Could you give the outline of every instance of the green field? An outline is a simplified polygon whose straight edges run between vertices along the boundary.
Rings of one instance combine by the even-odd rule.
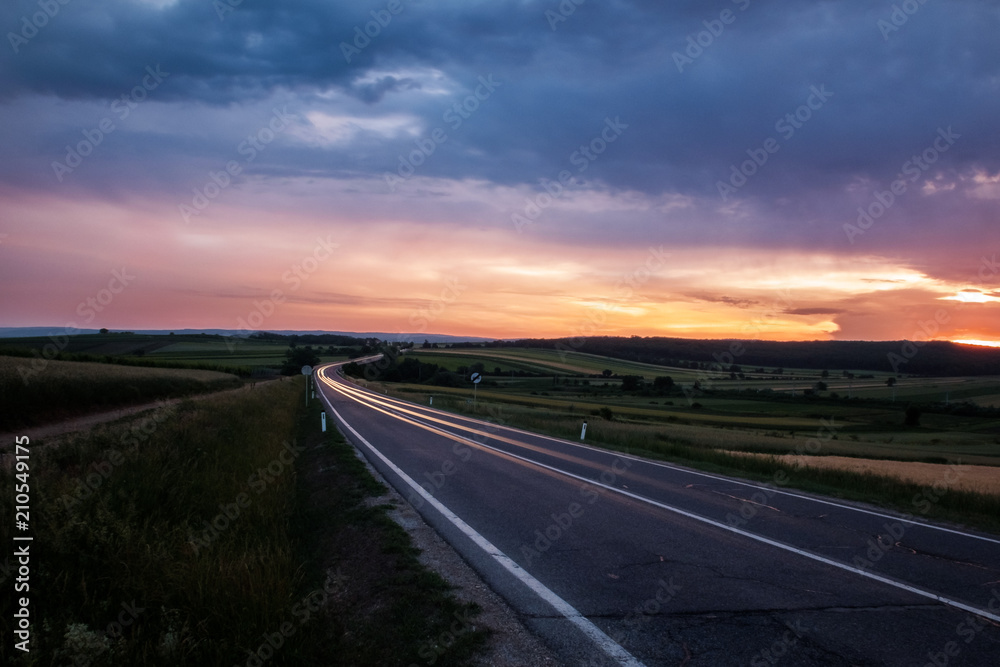
[[[692,382],[695,376],[688,370],[631,362],[572,351],[564,353],[554,350],[548,350],[511,348],[474,350],[463,348],[454,350],[448,349],[418,349],[411,352],[410,356],[418,356],[429,362],[452,366],[466,365],[480,361],[491,371],[495,365],[506,369],[528,370],[542,374],[572,375],[581,376],[600,374],[607,369],[618,375],[638,374],[669,375],[691,374]],[[448,363],[449,358],[462,359],[461,363]]]
[[[244,341],[236,342],[210,341],[208,342],[184,342],[168,344],[147,354],[149,358],[157,360],[189,363],[200,362],[212,362],[225,365],[259,367],[279,366],[283,362],[287,344],[281,344]],[[344,356],[332,355],[321,355],[324,361],[341,360]]]
[[[128,360],[132,362],[179,366],[207,366],[231,369],[244,375],[273,375],[284,360],[288,342],[283,340],[262,340],[202,334],[156,335],[121,333],[110,333],[57,337],[8,338],[0,340],[0,355],[4,349],[33,350],[46,357],[56,352],[71,355],[87,355]],[[323,362],[345,359],[344,355],[327,353],[328,346],[321,346],[319,355]]]
[[[968,378],[897,377],[895,389],[886,385],[887,374],[856,372],[869,378],[821,377],[820,371],[786,370],[783,376],[764,375],[758,379],[731,380],[719,373],[707,382],[705,372],[633,363],[577,352],[531,349],[415,349],[404,356],[457,371],[482,362],[486,376],[475,393],[480,408],[511,415],[518,424],[556,431],[570,438],[587,419],[594,434],[622,447],[646,445],[658,438],[678,438],[696,447],[719,450],[737,450],[772,454],[805,453],[809,441],[823,443],[817,454],[910,461],[962,462],[1000,466],[1000,413],[977,412],[975,405],[990,405],[1000,393],[1000,379],[992,377]],[[433,394],[436,404],[468,412],[474,391],[470,382],[459,388],[410,383],[385,385],[400,396],[426,403]],[[646,389],[622,392],[621,374],[643,375]],[[672,377],[676,386],[669,392],[650,391],[650,382],[663,374]],[[916,425],[904,425],[908,405],[923,406]],[[828,390],[806,395],[803,391],[823,380]],[[704,391],[692,392],[694,380],[701,380]],[[518,370],[536,374],[529,377],[516,377]],[[602,417],[602,409],[611,411],[612,421]],[[601,375],[605,369],[612,371],[611,378]]]
[[[233,388],[242,387],[242,381],[236,375],[213,371],[161,368],[70,361],[46,360],[0,356],[0,403],[5,407],[0,413],[0,431],[42,425],[83,414]]]
[[[488,378],[512,387],[521,386],[502,377],[512,370],[525,370],[541,375],[589,379],[591,384],[599,385],[606,381],[613,385],[619,382],[616,376],[639,375],[650,381],[659,376],[669,376],[678,384],[691,386],[698,380],[703,387],[727,393],[748,390],[768,390],[791,396],[803,396],[806,390],[813,391],[817,382],[824,382],[828,387],[819,395],[894,401],[902,405],[907,403],[958,402],[966,401],[986,406],[1000,405],[1000,377],[931,377],[905,376],[897,378],[895,388],[888,387],[885,381],[894,375],[882,372],[854,371],[857,376],[872,376],[848,379],[833,373],[825,379],[818,370],[784,369],[784,375],[777,375],[755,373],[744,367],[745,379],[731,379],[728,373],[704,371],[631,362],[573,351],[509,348],[490,348],[476,349],[462,348],[458,349],[415,349],[407,355],[454,370],[479,362],[484,364]],[[608,379],[591,377],[602,374],[607,369],[614,374]],[[494,366],[500,366],[502,372],[495,375]]]

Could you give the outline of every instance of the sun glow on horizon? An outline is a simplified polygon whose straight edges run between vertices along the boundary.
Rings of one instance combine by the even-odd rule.
[[[951,342],[959,344],[981,346],[992,347],[996,347],[1000,348],[1000,341],[992,341],[972,339],[962,339],[960,340],[954,340]]]

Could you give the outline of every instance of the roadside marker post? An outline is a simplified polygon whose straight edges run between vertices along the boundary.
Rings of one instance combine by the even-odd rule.
[[[324,411],[322,412],[321,413],[321,429],[324,434],[327,430],[327,419],[326,412]]]
[[[587,421],[583,421],[580,439],[582,442],[585,438],[587,427]]]

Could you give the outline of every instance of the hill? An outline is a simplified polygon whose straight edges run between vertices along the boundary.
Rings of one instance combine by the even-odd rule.
[[[723,370],[734,364],[744,367],[780,367],[855,371],[862,370],[940,376],[1000,375],[1000,349],[957,344],[944,341],[919,342],[899,341],[822,341],[788,342],[750,340],[709,340],[635,336],[544,339],[524,339],[511,342],[497,341],[488,346],[538,348],[584,352],[637,362],[671,366],[683,366],[690,361]]]

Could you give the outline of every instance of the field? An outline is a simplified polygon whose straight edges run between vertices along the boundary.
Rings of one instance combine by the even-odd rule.
[[[273,374],[283,361],[288,345],[286,341],[247,339],[200,334],[168,335],[155,335],[120,333],[90,334],[65,337],[40,337],[0,339],[0,355],[5,348],[27,349],[42,352],[46,349],[72,355],[86,355],[123,358],[136,363],[140,362],[179,366],[205,366],[227,368],[244,375],[260,375]],[[328,354],[320,352],[323,362],[344,359],[343,355]]]
[[[234,375],[212,371],[154,368],[96,363],[60,361],[0,356],[0,403],[5,407],[0,414],[0,432],[49,423],[87,413],[146,403],[161,399],[180,397],[242,386],[242,381]]]
[[[927,487],[931,487],[941,479],[940,464],[905,461],[879,460],[838,456],[811,456],[786,454],[779,457],[780,461],[794,467],[806,466],[820,468],[848,470],[857,472],[891,476]],[[956,479],[950,484],[951,488],[1000,496],[1000,476],[996,467],[960,464],[956,469]],[[746,453],[751,456],[762,456],[759,454]]]
[[[598,392],[604,387],[617,391],[622,375],[639,375],[649,382],[659,376],[670,376],[677,385],[691,389],[695,382],[710,391],[699,395],[693,400],[718,413],[714,417],[767,414],[776,418],[775,427],[796,424],[781,421],[817,412],[814,402],[783,400],[811,395],[820,399],[871,399],[865,404],[825,400],[823,415],[852,415],[877,424],[880,416],[900,410],[909,403],[970,403],[987,407],[1000,404],[1000,377],[930,377],[904,376],[896,378],[894,388],[886,384],[892,374],[854,370],[855,378],[845,378],[842,373],[831,372],[825,377],[817,370],[785,369],[782,375],[770,374],[774,369],[765,368],[763,374],[744,368],[743,380],[715,370],[697,370],[636,363],[572,351],[508,348],[416,349],[406,355],[430,363],[436,363],[454,371],[477,362],[483,363],[490,390],[505,391],[514,395],[535,392],[568,394],[585,385],[589,389],[582,397]],[[637,408],[642,400],[608,395],[601,402],[626,408]],[[510,370],[526,370],[547,377],[525,378],[510,377]],[[686,396],[671,397],[678,408],[689,402],[690,390]],[[727,421],[703,416],[700,421]],[[815,390],[818,382],[823,382],[827,389]],[[772,401],[760,393],[776,393]],[[601,376],[605,370],[611,371],[611,377]],[[741,397],[740,392],[753,396]]]
[[[284,359],[284,355],[288,345],[284,343],[279,344],[251,341],[226,342],[222,341],[208,341],[206,342],[181,342],[168,344],[149,353],[148,358],[156,360],[187,363],[208,362],[236,366],[249,366],[255,368],[280,366]],[[320,355],[324,361],[343,360],[343,356],[331,355]]]

